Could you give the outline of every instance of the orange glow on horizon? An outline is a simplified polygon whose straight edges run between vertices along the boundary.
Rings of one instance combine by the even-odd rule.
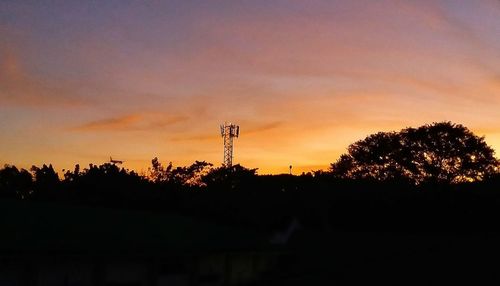
[[[289,173],[288,166],[293,165],[294,174],[326,168],[345,152],[348,145],[378,131],[389,131],[441,121],[451,121],[468,127],[495,149],[500,150],[500,68],[498,28],[500,24],[500,4],[493,0],[486,0],[477,5],[471,2],[405,1],[325,1],[261,2],[222,2],[210,5],[190,5],[189,1],[115,4],[75,2],[59,5],[38,2],[29,4],[10,1],[0,3],[0,84],[0,164],[13,164],[24,168],[50,162],[58,169],[72,169],[75,164],[104,163],[111,156],[125,161],[124,168],[146,171],[153,156],[181,167],[201,159],[219,166],[222,159],[222,143],[217,126],[224,121],[236,122],[241,128],[241,136],[235,142],[235,162],[250,168],[259,168],[259,174]]]

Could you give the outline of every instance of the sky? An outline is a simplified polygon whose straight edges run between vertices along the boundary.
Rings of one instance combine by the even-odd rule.
[[[226,121],[240,125],[241,135],[235,141],[234,162],[257,170],[260,174],[288,172],[288,166],[292,164],[294,173],[328,168],[352,143],[378,131],[390,131],[441,121],[450,121],[467,126],[496,150],[500,150],[500,0],[477,0],[428,1],[424,0],[338,1],[259,1],[187,1],[21,1],[1,0],[0,5],[0,164],[13,164],[22,167],[52,163],[58,170],[106,162],[111,157],[125,161],[124,167],[144,173],[155,156],[165,163],[184,166],[200,159],[219,165],[223,162],[223,146],[219,125]]]

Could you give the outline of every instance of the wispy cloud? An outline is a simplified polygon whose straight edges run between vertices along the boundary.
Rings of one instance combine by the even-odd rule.
[[[282,125],[283,125],[283,122],[272,122],[267,124],[259,125],[254,127],[250,127],[248,130],[244,131],[246,135],[249,135],[261,132],[272,130],[277,128]],[[240,130],[243,132],[243,129]]]
[[[76,131],[88,132],[97,131],[149,131],[167,127],[174,124],[188,120],[188,117],[179,115],[173,116],[164,116],[156,114],[129,114],[127,115],[114,117],[101,119],[88,122],[75,127],[70,128],[71,130]]]
[[[132,127],[133,125],[141,120],[141,115],[128,115],[124,116],[111,118],[107,118],[93,121],[80,125],[72,129],[79,131],[110,131],[125,130]]]

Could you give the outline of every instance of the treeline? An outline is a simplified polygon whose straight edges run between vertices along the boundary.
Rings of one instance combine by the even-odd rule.
[[[379,132],[350,145],[347,152],[326,171],[317,171],[298,176],[286,175],[257,175],[257,169],[249,169],[239,165],[228,167],[216,167],[204,161],[196,161],[190,166],[176,167],[171,164],[163,165],[154,157],[147,175],[141,175],[109,163],[89,166],[81,169],[79,165],[59,176],[51,165],[35,166],[28,170],[7,166],[0,170],[0,197],[13,199],[57,202],[69,204],[177,213],[211,219],[227,224],[235,224],[267,230],[285,225],[294,218],[299,220],[305,229],[324,231],[350,230],[359,231],[377,230],[390,231],[499,231],[500,207],[500,161],[494,157],[494,150],[486,144],[483,137],[479,137],[463,126],[444,121],[415,128],[407,128],[397,132]]]
[[[236,165],[230,168],[220,167],[216,168],[205,162],[198,162],[186,167],[162,166],[155,157],[147,177],[112,164],[94,165],[82,169],[77,165],[74,170],[68,171],[60,178],[51,165],[45,165],[27,170],[5,165],[0,171],[0,196],[4,198],[34,201],[56,202],[56,203],[160,212],[169,212],[215,220],[222,223],[252,227],[263,230],[277,229],[296,217],[306,230],[325,231],[495,231],[500,230],[497,221],[500,217],[500,175],[494,175],[483,181],[451,184],[432,182],[416,185],[404,180],[347,179],[339,177],[330,171],[309,173],[298,176],[286,175],[257,175],[255,170]]]

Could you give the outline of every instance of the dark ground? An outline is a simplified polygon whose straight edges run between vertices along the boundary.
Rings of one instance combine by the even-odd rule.
[[[50,203],[26,202],[2,200],[0,209],[2,229],[0,239],[0,248],[3,256],[27,255],[45,253],[49,255],[67,252],[87,254],[104,252],[137,254],[154,256],[166,252],[230,251],[257,248],[263,251],[272,250],[282,254],[276,267],[264,275],[257,285],[356,285],[370,283],[389,285],[439,285],[457,283],[480,285],[500,282],[500,235],[496,232],[376,232],[338,231],[300,230],[294,234],[288,244],[281,246],[266,246],[267,234],[249,229],[230,227],[181,216],[134,211],[67,206]]]
[[[284,259],[274,281],[269,280],[267,284],[258,285],[271,285],[279,282],[288,285],[357,285],[371,283],[386,285],[445,285],[457,283],[464,283],[476,285],[495,283],[500,282],[500,248],[498,234],[482,234],[422,233],[417,234],[403,233],[347,232],[333,233],[327,235],[319,234],[298,236],[292,244],[289,256]]]

